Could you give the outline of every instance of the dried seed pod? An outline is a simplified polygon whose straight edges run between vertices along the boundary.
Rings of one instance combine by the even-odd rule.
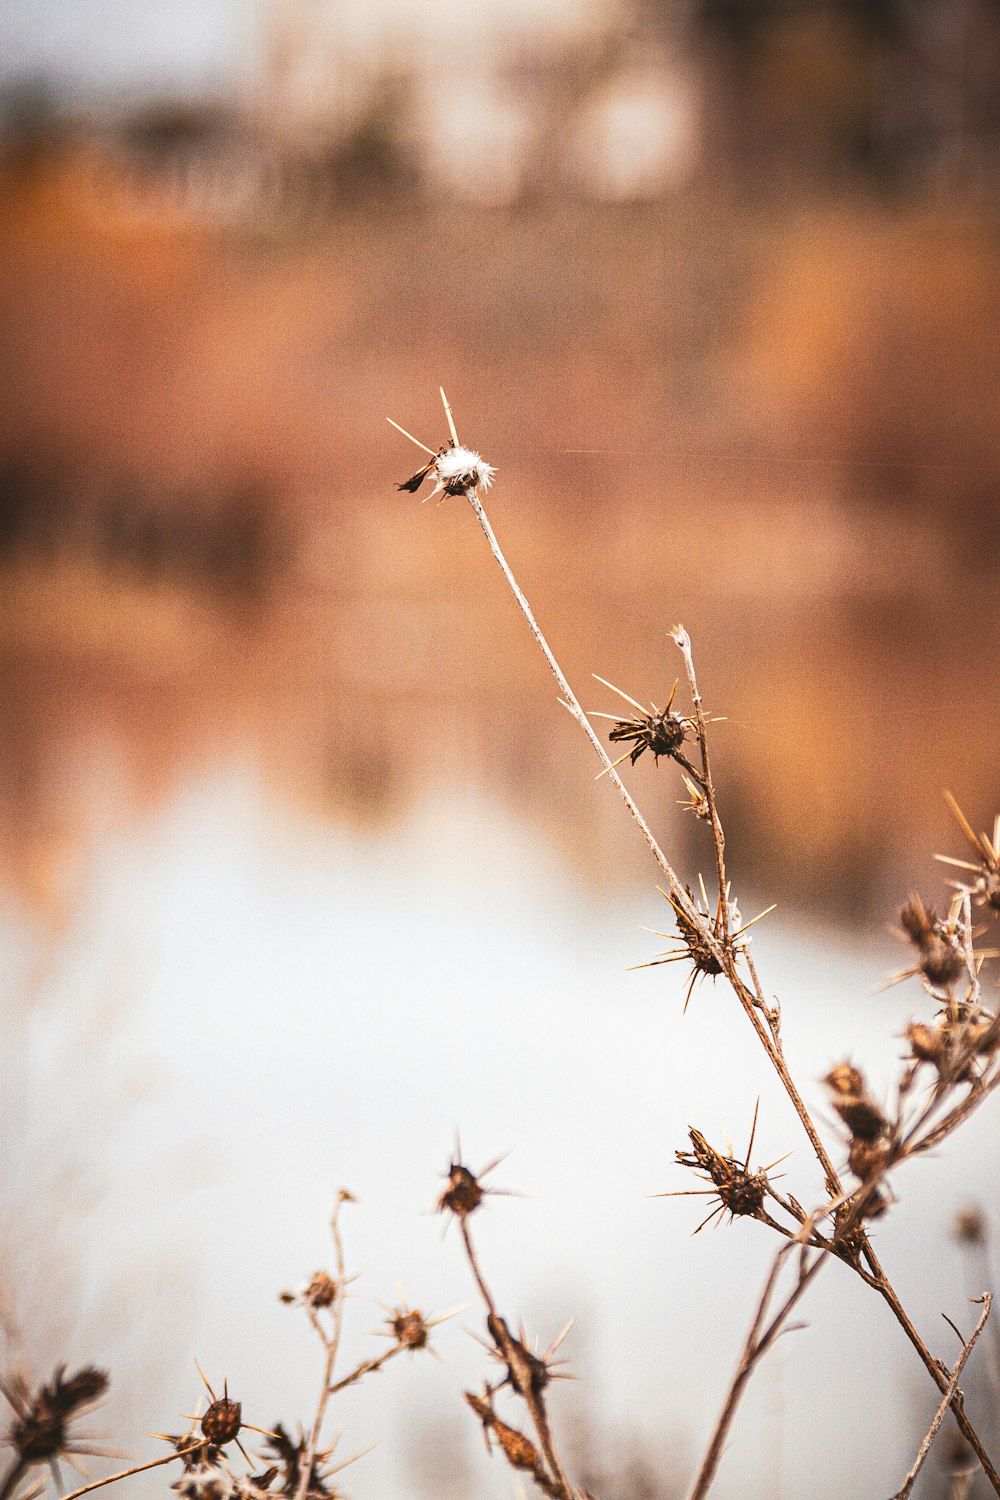
[[[448,1176],[448,1185],[438,1199],[438,1211],[450,1211],[463,1220],[479,1208],[485,1195],[485,1191],[474,1174],[461,1162],[452,1162],[449,1167]]]
[[[504,1422],[495,1413],[490,1400],[466,1391],[465,1400],[480,1419],[487,1434],[492,1434],[512,1467],[541,1473],[541,1457],[529,1438]]]
[[[236,1439],[242,1427],[241,1403],[224,1396],[212,1401],[201,1420],[200,1427],[204,1436],[215,1446],[222,1446]]]
[[[698,1227],[696,1233],[714,1218],[728,1212],[731,1219],[738,1217],[767,1218],[764,1207],[768,1186],[767,1169],[751,1173],[748,1164],[753,1138],[753,1134],[745,1163],[738,1162],[732,1153],[724,1155],[711,1146],[701,1132],[691,1127],[688,1134],[693,1148],[690,1152],[678,1151],[675,1156],[678,1164],[695,1170],[713,1185],[714,1192],[709,1195],[718,1198],[718,1205]]]
[[[22,1463],[30,1465],[51,1462],[60,1456],[88,1451],[72,1441],[69,1424],[87,1411],[102,1398],[108,1389],[109,1378],[106,1372],[91,1366],[85,1366],[69,1377],[65,1375],[65,1366],[59,1366],[49,1382],[32,1392],[25,1382],[16,1379],[0,1387],[16,1418],[3,1440],[17,1452]]]
[[[913,891],[900,908],[899,919],[904,930],[915,946],[921,948],[932,938],[937,915],[933,906],[926,908],[919,894]]]
[[[398,1343],[405,1348],[416,1350],[426,1347],[429,1339],[429,1326],[417,1308],[398,1312],[390,1321],[390,1327]]]
[[[874,1142],[889,1131],[889,1122],[877,1104],[868,1093],[863,1074],[851,1064],[845,1063],[834,1068],[823,1080],[831,1092],[833,1108],[844,1122],[853,1137]]]
[[[957,1212],[953,1225],[953,1233],[956,1240],[968,1246],[982,1246],[988,1242],[987,1222],[983,1213],[978,1207],[971,1207]]]
[[[499,1314],[489,1313],[487,1320],[487,1327],[496,1347],[497,1356],[506,1367],[507,1372],[504,1383],[508,1383],[522,1396],[539,1395],[549,1383],[550,1373],[547,1363],[531,1351],[523,1341],[514,1337],[504,1319]]]
[[[904,1034],[910,1045],[912,1056],[915,1060],[937,1064],[947,1055],[949,1043],[947,1031],[943,1026],[934,1026],[912,1021]]]
[[[848,1159],[849,1169],[864,1182],[871,1182],[878,1178],[885,1170],[889,1160],[889,1149],[884,1141],[855,1137],[851,1143]]]
[[[971,895],[976,904],[987,908],[1000,916],[1000,814],[995,818],[992,839],[985,833],[976,833],[952,794],[946,790],[945,797],[975,856],[975,863],[940,855],[936,857],[943,862],[970,872],[975,877],[972,883],[958,883],[958,889]]]
[[[890,984],[920,973],[932,988],[945,987],[957,981],[966,966],[962,943],[962,934],[954,913],[947,920],[939,919],[933,906],[926,906],[918,893],[913,892],[901,908],[899,917],[905,938],[917,949],[919,957],[915,966],[892,977]]]

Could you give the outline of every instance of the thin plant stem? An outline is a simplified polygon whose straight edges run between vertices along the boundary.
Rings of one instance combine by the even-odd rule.
[[[332,1379],[340,1343],[343,1319],[345,1268],[343,1242],[339,1227],[339,1214],[344,1202],[349,1200],[349,1196],[341,1189],[331,1220],[331,1231],[335,1252],[337,1291],[332,1310],[332,1328],[329,1336],[324,1338],[326,1354],[321,1390],[300,1475],[295,1500],[305,1500],[308,1493],[327,1405],[332,1393]]]
[[[797,1280],[791,1292],[768,1324],[764,1327],[773,1294],[785,1260],[795,1247],[787,1245],[780,1249],[774,1259],[762,1293],[733,1379],[688,1500],[703,1500],[714,1481],[732,1422],[755,1367],[786,1327],[788,1317],[827,1258],[822,1252],[809,1260],[806,1249],[802,1248]]]
[[[583,730],[604,766],[609,779],[618,791],[670,885],[671,893],[676,895],[692,920],[697,920],[698,913],[664,854],[644,817],[615,769],[604,747],[572,689],[540,628],[528,603],[504,555],[478,495],[470,490],[466,495],[485,535],[490,548],[560,689],[566,706]]]
[[[695,907],[611,761],[561,669],[502,550],[475,488],[465,492],[493,555],[563,695],[564,704],[586,734],[669,884],[670,894],[692,922],[719,965],[753,1027],[799,1119],[825,1177],[831,1198],[841,1200],[845,1197],[842,1184],[785,1061],[777,1026],[765,1006],[766,1023],[761,1017],[761,987],[753,969],[754,991],[745,983],[737,968],[738,955],[728,937],[721,941],[712,924]],[[872,1273],[862,1277],[881,1294],[940,1391],[946,1391],[949,1376],[928,1349],[905,1310],[861,1228],[860,1250]],[[1000,1496],[1000,1475],[965,1413],[958,1392],[950,1400],[957,1424],[978,1458],[996,1494]],[[713,834],[720,885],[720,906],[725,907],[724,842],[714,833],[719,821],[717,810],[712,813]],[[708,782],[704,726],[699,694],[695,707]],[[687,642],[686,666],[691,647],[685,632],[678,628],[674,640]],[[691,664],[689,680],[695,675]]]
[[[406,1346],[397,1342],[381,1355],[363,1361],[349,1374],[333,1384],[330,1388],[329,1395],[334,1395],[354,1384],[368,1374],[378,1371],[391,1359],[400,1353]]]
[[[0,1500],[11,1500],[19,1483],[30,1467],[23,1457],[19,1456],[5,1477],[0,1488]]]
[[[983,1304],[983,1311],[971,1335],[964,1345],[952,1370],[942,1399],[918,1451],[915,1462],[892,1500],[908,1500],[914,1485],[948,1409],[958,1390],[958,1384],[966,1363],[982,1332],[990,1315],[992,1298],[987,1292],[981,1299],[975,1299]]]
[[[575,1500],[576,1491],[570,1481],[556,1449],[544,1402],[540,1394],[530,1388],[518,1390],[527,1407],[543,1453],[552,1475],[560,1489],[565,1500]],[[460,1228],[467,1257],[478,1288],[488,1312],[490,1325],[501,1321],[496,1306],[482,1273],[468,1226],[467,1217],[460,1217]]]
[[[729,939],[729,915],[725,861],[725,839],[717,808],[715,790],[711,772],[708,740],[701,696],[698,687],[689,634],[679,626],[673,633],[673,637],[682,654],[695,714],[702,764],[704,789],[709,812],[716,859],[718,888],[718,909],[723,939]]]
[[[112,1475],[92,1481],[77,1488],[61,1497],[61,1500],[75,1500],[79,1497],[101,1487],[115,1483],[142,1472],[174,1462],[184,1457],[189,1457],[199,1447],[208,1447],[208,1443],[196,1444],[184,1449],[183,1452],[174,1452],[153,1460],[148,1461]]]

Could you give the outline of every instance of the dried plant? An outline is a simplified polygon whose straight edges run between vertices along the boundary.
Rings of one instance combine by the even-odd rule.
[[[230,1394],[227,1380],[219,1396],[198,1366],[210,1400],[204,1414],[187,1414],[188,1429],[180,1433],[151,1433],[169,1446],[170,1452],[84,1484],[64,1495],[62,1500],[76,1500],[90,1492],[161,1466],[179,1464],[181,1474],[170,1486],[182,1500],[286,1500],[337,1500],[334,1477],[371,1450],[367,1447],[341,1460],[336,1457],[337,1439],[324,1438],[325,1420],[332,1397],[382,1369],[399,1354],[434,1353],[430,1332],[454,1313],[429,1316],[407,1305],[386,1306],[387,1317],[379,1335],[389,1338],[389,1346],[336,1378],[336,1364],[341,1342],[345,1293],[352,1278],[347,1275],[340,1221],[341,1208],[355,1200],[347,1190],[340,1190],[331,1222],[335,1267],[316,1271],[299,1289],[279,1293],[281,1303],[303,1310],[322,1347],[322,1375],[314,1416],[294,1435],[282,1421],[267,1429],[244,1420],[242,1403]],[[68,1378],[60,1368],[46,1385],[33,1390],[19,1377],[0,1383],[14,1417],[3,1441],[15,1451],[15,1460],[0,1482],[0,1500],[32,1500],[42,1486],[24,1486],[37,1466],[51,1466],[57,1494],[63,1489],[57,1463],[62,1458],[77,1468],[76,1455],[120,1456],[77,1437],[71,1425],[103,1396],[109,1384],[105,1372],[88,1367]],[[264,1438],[264,1457],[255,1459],[240,1439],[250,1432]],[[246,1469],[236,1469],[228,1449],[235,1447]]]
[[[636,711],[628,716],[597,714],[612,721],[608,743],[629,747],[613,762],[552,652],[498,542],[481,500],[496,471],[479,453],[460,444],[451,408],[441,391],[451,441],[434,450],[395,425],[429,460],[398,489],[413,494],[432,476],[432,494],[466,499],[557,683],[563,704],[583,731],[656,862],[676,928],[669,948],[636,967],[680,963],[689,970],[684,1009],[701,977],[724,982],[752,1027],[808,1140],[820,1177],[811,1209],[779,1190],[776,1165],[752,1166],[757,1109],[746,1151],[721,1150],[694,1126],[675,1160],[705,1185],[656,1196],[708,1196],[711,1208],[694,1233],[710,1222],[749,1220],[780,1241],[689,1498],[702,1500],[714,1482],[737,1409],[756,1368],[781,1334],[815,1278],[832,1259],[846,1266],[888,1306],[940,1395],[935,1414],[894,1500],[908,1498],[946,1417],[953,1419],[949,1500],[967,1495],[975,1464],[1000,1496],[1000,1476],[984,1440],[967,1415],[960,1378],[990,1316],[990,1294],[972,1299],[983,1309],[967,1337],[951,1365],[933,1352],[914,1324],[868,1238],[868,1224],[893,1210],[892,1175],[902,1162],[923,1156],[949,1138],[1000,1085],[1000,1014],[984,1002],[980,973],[998,950],[979,947],[972,906],[1000,915],[1000,817],[991,837],[975,833],[949,792],[945,796],[976,859],[941,858],[973,878],[957,881],[945,915],[913,893],[899,912],[899,935],[912,949],[912,962],[886,982],[917,981],[932,1009],[909,1022],[892,1100],[879,1100],[855,1060],[836,1062],[823,1080],[839,1134],[836,1144],[826,1142],[785,1057],[779,1002],[766,998],[727,872],[725,839],[711,763],[708,731],[690,639],[681,625],[670,632],[684,667],[661,708],[643,704],[599,678]],[[170,1447],[168,1453],[84,1484],[61,1497],[70,1500],[158,1466],[179,1465],[171,1487],[182,1500],[336,1500],[335,1476],[369,1450],[338,1460],[327,1422],[331,1401],[402,1354],[433,1353],[431,1331],[453,1313],[430,1316],[404,1302],[383,1305],[386,1347],[338,1375],[348,1277],[339,1217],[353,1195],[341,1190],[330,1222],[335,1264],[280,1295],[281,1303],[304,1313],[321,1349],[321,1374],[314,1412],[294,1430],[281,1421],[266,1429],[244,1421],[242,1405],[224,1381],[221,1397],[202,1376],[211,1402],[184,1432],[155,1434]],[[569,1377],[557,1355],[571,1325],[555,1334],[544,1351],[501,1313],[485,1277],[472,1234],[472,1221],[498,1189],[484,1182],[500,1159],[475,1172],[455,1148],[436,1209],[455,1224],[485,1315],[485,1346],[490,1364],[481,1392],[464,1393],[491,1449],[549,1500],[590,1500],[569,1475],[548,1409],[553,1382]],[[61,1366],[46,1384],[34,1386],[18,1374],[0,1383],[12,1416],[2,1440],[14,1456],[0,1482],[0,1500],[33,1500],[45,1485],[35,1472],[48,1469],[61,1490],[60,1459],[74,1466],[81,1455],[115,1456],[78,1435],[74,1425],[106,1392],[109,1377],[89,1365],[69,1377]],[[687,797],[681,802],[709,830],[712,896],[699,872],[696,887],[677,874],[618,770],[626,761],[636,769],[646,754],[675,765]],[[968,1215],[958,1230],[967,1247],[983,1243],[983,1220]],[[264,1439],[262,1457],[254,1458],[240,1439],[251,1431]],[[682,680],[689,707],[675,707]]]
[[[961,883],[945,918],[914,894],[900,911],[901,937],[913,947],[915,960],[888,983],[917,978],[937,1008],[931,1018],[914,1019],[905,1033],[908,1047],[891,1109],[875,1100],[860,1069],[849,1061],[833,1067],[825,1079],[832,1107],[845,1132],[845,1168],[857,1185],[846,1185],[791,1072],[782,1041],[780,1004],[765,997],[727,876],[725,839],[711,767],[708,732],[689,636],[680,625],[670,632],[683,664],[691,708],[678,710],[676,681],[663,708],[649,707],[599,678],[635,710],[634,716],[594,715],[613,720],[608,741],[630,747],[614,762],[568,682],[498,542],[480,496],[495,472],[479,458],[466,464],[449,402],[441,390],[451,444],[435,451],[393,424],[432,457],[419,477],[436,469],[439,491],[464,496],[560,690],[561,701],[586,736],[665,878],[664,894],[678,927],[675,945],[647,964],[680,963],[690,968],[684,1008],[699,977],[725,981],[756,1034],[799,1120],[821,1173],[824,1197],[811,1212],[776,1191],[766,1169],[751,1170],[749,1149],[743,1162],[712,1147],[697,1129],[690,1132],[691,1150],[677,1152],[678,1163],[696,1170],[711,1186],[700,1190],[717,1199],[710,1218],[750,1218],[784,1237],[762,1295],[739,1366],[691,1493],[693,1500],[708,1493],[735,1410],[754,1368],[778,1335],[812,1279],[832,1257],[847,1265],[887,1304],[941,1396],[937,1417],[899,1494],[907,1495],[947,1411],[993,1488],[1000,1495],[1000,1472],[966,1412],[958,1378],[989,1314],[989,1301],[953,1369],[933,1353],[909,1316],[867,1236],[866,1223],[890,1210],[893,1200],[888,1175],[903,1161],[927,1152],[955,1131],[1000,1083],[1000,1019],[981,999],[980,969],[995,952],[977,948],[971,904],[1000,912],[1000,817],[991,838],[974,832],[949,793],[948,801],[975,855],[975,862],[947,859],[975,878]],[[487,1326],[510,1385],[527,1405],[539,1446],[501,1423],[492,1406],[497,1387],[467,1399],[513,1467],[530,1474],[541,1491],[571,1500],[575,1492],[555,1451],[542,1396],[545,1381],[529,1378],[532,1367],[498,1315],[478,1265],[467,1222],[483,1198],[476,1176],[456,1162],[440,1206],[456,1214],[476,1283],[488,1310]],[[714,908],[699,874],[700,901],[675,871],[618,770],[627,761],[634,767],[646,752],[679,764],[687,797],[682,803],[710,828],[715,885]],[[773,1314],[769,1311],[784,1266],[793,1252],[797,1268],[791,1290]],[[442,461],[454,482],[443,484]]]

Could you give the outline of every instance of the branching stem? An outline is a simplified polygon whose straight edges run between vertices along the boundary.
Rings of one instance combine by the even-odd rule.
[[[306,1500],[317,1455],[326,1408],[332,1392],[332,1379],[340,1343],[343,1320],[345,1265],[343,1242],[339,1227],[339,1214],[344,1202],[349,1201],[349,1195],[340,1190],[331,1220],[331,1232],[335,1253],[337,1291],[331,1312],[332,1326],[330,1334],[323,1337],[325,1349],[324,1370],[320,1394],[301,1471],[295,1500]]]
[[[699,912],[663,852],[649,826],[615,768],[562,671],[501,548],[475,489],[466,494],[491,550],[562,693],[564,703],[589,740],[667,880],[670,895],[687,916],[718,963],[756,1033],[798,1117],[823,1173],[831,1199],[842,1201],[847,1195],[786,1063],[780,1039],[779,1016],[766,1007],[756,970],[751,966],[752,990],[737,969],[740,952],[729,938],[727,925],[716,931],[711,920]],[[884,1299],[940,1391],[947,1392],[948,1372],[930,1352],[911,1321],[860,1226],[860,1254],[868,1264],[870,1275],[855,1267]],[[718,814],[707,749],[704,717],[687,633],[679,628],[674,637],[682,652],[692,694],[701,747],[706,799],[709,803],[720,895],[719,902],[726,923],[724,838]],[[995,1493],[1000,1497],[1000,1475],[965,1413],[959,1391],[949,1401],[959,1428],[975,1452]]]

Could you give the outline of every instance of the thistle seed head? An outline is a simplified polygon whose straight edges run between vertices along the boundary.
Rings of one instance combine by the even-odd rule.
[[[221,1447],[237,1438],[242,1426],[241,1403],[224,1396],[212,1401],[201,1420],[200,1425],[203,1434],[213,1445]]]
[[[97,1403],[108,1390],[109,1378],[106,1372],[91,1366],[83,1367],[73,1375],[66,1377],[65,1366],[59,1366],[50,1381],[32,1392],[23,1380],[16,1379],[0,1387],[14,1414],[14,1420],[3,1440],[16,1451],[23,1462],[30,1465],[51,1461],[66,1453],[71,1440],[70,1423]]]
[[[413,1350],[422,1349],[427,1346],[429,1338],[429,1326],[418,1309],[399,1310],[388,1322],[393,1334],[400,1346]]]
[[[448,1211],[463,1220],[478,1209],[481,1205],[486,1192],[474,1174],[462,1162],[452,1162],[449,1167],[447,1185],[438,1200],[438,1211]]]
[[[862,1072],[851,1064],[845,1063],[834,1068],[823,1080],[831,1093],[833,1108],[846,1125],[853,1138],[872,1142],[889,1133],[889,1122],[876,1102],[870,1097]]]

